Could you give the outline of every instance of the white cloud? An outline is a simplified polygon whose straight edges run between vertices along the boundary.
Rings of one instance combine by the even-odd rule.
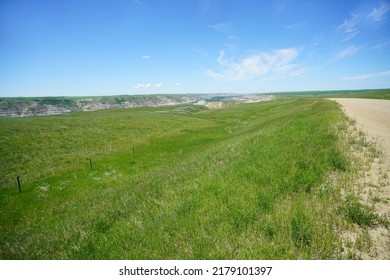
[[[227,32],[229,29],[231,25],[231,23],[229,22],[222,22],[214,25],[208,26],[211,28],[215,30],[215,31],[222,32]]]
[[[377,77],[386,76],[390,76],[390,70],[386,71],[380,72],[366,74],[362,75],[352,76],[340,78],[343,80],[359,80],[372,78]]]
[[[150,59],[150,56],[148,55],[143,55],[142,58],[145,59]]]
[[[333,60],[337,60],[345,58],[353,55],[357,53],[361,48],[361,47],[352,46],[348,46],[348,47],[342,49],[336,52],[333,58]]]
[[[359,32],[359,28],[364,26],[370,23],[379,23],[386,19],[388,14],[390,10],[390,2],[381,2],[379,6],[373,9],[372,12],[367,15],[366,13],[361,14],[355,13],[351,13],[350,18],[345,19],[343,23],[336,28],[343,33],[343,41],[347,41],[355,37]]]
[[[225,52],[222,50],[218,56],[217,61],[221,69],[220,71],[216,71],[209,69],[206,71],[206,75],[213,78],[220,79],[238,81],[248,80],[263,76],[270,75],[275,77],[279,77],[289,75],[293,75],[298,76],[303,75],[303,69],[299,68],[297,65],[292,63],[298,56],[298,50],[294,48],[290,48],[286,49],[281,49],[266,53],[264,52],[245,57],[237,62],[225,58]]]
[[[356,36],[359,32],[358,27],[358,25],[361,19],[361,16],[358,14],[352,13],[350,18],[349,19],[345,19],[343,23],[342,24],[338,26],[338,30],[341,30],[343,33],[344,37],[344,41],[350,40],[351,39]]]
[[[137,89],[146,89],[151,87],[151,85],[149,82],[148,84],[138,83],[137,85],[132,88]]]
[[[378,22],[383,20],[386,18],[386,14],[390,11],[390,4],[386,2],[381,2],[379,7],[378,8],[374,8],[373,10],[367,17],[371,20],[375,22]]]
[[[159,88],[163,86],[164,85],[160,82],[154,84],[150,83],[137,83],[137,85],[132,88],[136,89],[147,89],[152,87],[157,88]]]
[[[181,84],[177,82],[176,81],[175,86],[179,86]]]

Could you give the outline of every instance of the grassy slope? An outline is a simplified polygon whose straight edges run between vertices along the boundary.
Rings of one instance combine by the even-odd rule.
[[[342,127],[345,119],[335,103],[319,99],[303,100],[280,100],[264,103],[240,105],[221,110],[203,110],[193,113],[195,107],[144,108],[128,110],[109,110],[48,117],[0,120],[1,165],[0,214],[0,258],[25,259],[252,259],[338,258],[340,247],[339,234],[336,230],[338,222],[338,195],[326,181],[328,173],[345,171],[348,163],[341,150],[336,127]],[[23,193],[18,194],[14,178],[19,175],[22,179]],[[86,158],[93,158],[94,170],[90,171]],[[131,157],[135,145],[135,159]]]

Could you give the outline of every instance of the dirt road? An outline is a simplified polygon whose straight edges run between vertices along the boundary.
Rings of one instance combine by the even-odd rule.
[[[370,137],[375,138],[379,138],[383,143],[383,147],[387,153],[387,157],[389,160],[390,152],[390,100],[368,99],[337,98],[333,99],[330,99],[336,101],[342,105],[347,115],[356,120],[358,124],[363,126],[363,129],[367,132]]]
[[[367,133],[369,138],[373,139],[378,139],[379,149],[384,153],[383,157],[383,161],[374,161],[371,166],[369,171],[361,178],[357,179],[355,184],[360,186],[360,196],[362,201],[368,205],[372,206],[377,214],[390,217],[390,181],[388,176],[390,168],[390,100],[336,98],[331,100],[335,101],[341,104],[346,114],[357,122],[358,126]],[[367,229],[373,244],[369,251],[361,252],[364,259],[390,259],[390,230],[380,225],[379,227]]]

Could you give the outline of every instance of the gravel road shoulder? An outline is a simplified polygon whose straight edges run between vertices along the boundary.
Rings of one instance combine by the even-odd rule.
[[[361,178],[358,179],[355,183],[360,193],[361,201],[373,208],[376,213],[381,216],[390,217],[390,121],[390,100],[366,99],[340,98],[334,98],[329,100],[335,101],[342,105],[344,112],[350,119],[354,119],[359,128],[367,134],[368,141],[377,142],[377,148],[381,151],[382,155],[371,163],[371,165]],[[367,250],[361,250],[361,256],[365,259],[390,259],[390,234],[389,229],[383,226],[366,229],[372,242],[371,247]]]

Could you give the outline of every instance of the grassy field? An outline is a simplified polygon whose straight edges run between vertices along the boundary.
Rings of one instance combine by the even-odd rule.
[[[390,89],[375,89],[371,90],[353,90],[331,91],[315,91],[295,92],[275,93],[276,96],[287,98],[285,97],[298,98],[296,97],[305,98],[334,98],[362,98],[377,99],[381,99],[390,100]]]
[[[1,159],[0,190],[0,259],[332,259],[343,258],[339,227],[346,219],[339,209],[344,206],[338,188],[330,183],[328,177],[348,171],[349,159],[344,152],[341,134],[346,128],[346,120],[336,103],[319,99],[282,99],[263,103],[236,105],[226,109],[209,110],[201,106],[185,106],[80,112],[57,116],[10,119],[0,119],[0,155]],[[15,176],[21,177],[22,193],[18,192]],[[92,159],[92,171],[88,159]]]

